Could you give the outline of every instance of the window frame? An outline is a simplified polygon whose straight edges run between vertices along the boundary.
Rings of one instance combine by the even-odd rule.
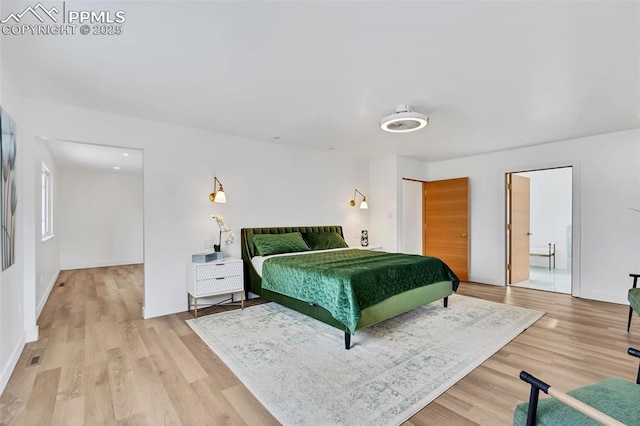
[[[41,173],[41,237],[43,242],[54,237],[53,220],[53,175],[51,171],[44,162],[42,162]]]

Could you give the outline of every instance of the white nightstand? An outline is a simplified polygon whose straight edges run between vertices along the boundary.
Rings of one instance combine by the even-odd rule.
[[[243,263],[241,259],[233,258],[224,258],[224,259],[203,263],[188,263],[187,269],[188,311],[191,311],[192,298],[194,302],[194,317],[197,318],[198,308],[198,299],[201,298],[223,295],[231,295],[231,300],[233,303],[233,294],[240,293],[240,304],[244,309]]]

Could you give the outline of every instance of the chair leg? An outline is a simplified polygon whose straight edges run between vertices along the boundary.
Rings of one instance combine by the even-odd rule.
[[[638,279],[640,276],[640,274],[629,274],[629,276],[633,278],[633,284],[632,288],[635,289],[637,288]],[[632,306],[630,304],[629,311],[628,324],[627,328],[627,332],[629,332],[630,328],[630,326],[633,310]]]

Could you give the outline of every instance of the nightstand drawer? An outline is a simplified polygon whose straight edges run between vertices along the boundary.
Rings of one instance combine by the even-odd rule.
[[[217,262],[213,263],[200,265],[196,266],[196,281],[207,280],[218,278],[241,275],[243,274],[242,267],[242,262],[231,262],[227,263],[221,262]]]
[[[219,293],[223,294],[235,291],[243,291],[243,279],[242,275],[222,277],[198,281],[195,287],[195,297],[206,295],[214,295]]]

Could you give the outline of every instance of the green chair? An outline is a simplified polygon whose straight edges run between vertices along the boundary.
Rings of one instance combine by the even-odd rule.
[[[608,425],[640,425],[640,368],[639,368],[635,383],[621,378],[608,378],[592,385],[587,386],[565,393],[558,390],[524,371],[520,372],[520,378],[531,385],[529,403],[519,404],[515,409],[513,421],[513,426],[565,426],[576,425],[583,426],[603,424]],[[630,347],[627,354],[640,358],[640,351]],[[552,397],[537,401],[540,389]]]
[[[630,277],[633,277],[633,286],[628,292],[628,299],[630,303],[628,321],[627,331],[629,333],[632,316],[634,310],[640,314],[640,288],[636,288],[638,279],[640,276],[640,274],[630,274]]]

